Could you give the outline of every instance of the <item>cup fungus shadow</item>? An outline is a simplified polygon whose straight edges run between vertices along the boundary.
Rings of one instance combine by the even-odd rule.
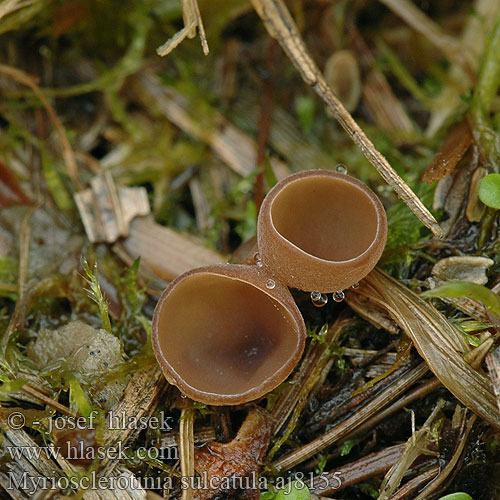
[[[387,221],[383,205],[375,194],[362,182],[347,175],[323,170],[311,170],[291,175],[279,182],[268,194],[264,200],[259,213],[257,234],[260,257],[267,272],[287,286],[307,291],[326,293],[342,290],[354,285],[371,271],[382,254],[387,236]]]
[[[239,404],[259,398],[283,382],[297,364],[303,351],[306,337],[304,321],[288,289],[283,285],[270,280],[269,276],[253,266],[237,265],[215,265],[194,269],[178,277],[163,293],[156,307],[153,319],[152,334],[154,352],[168,381],[177,386],[181,391],[194,400],[213,405],[226,405]]]

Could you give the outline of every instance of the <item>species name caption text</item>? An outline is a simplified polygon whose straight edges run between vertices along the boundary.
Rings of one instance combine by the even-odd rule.
[[[172,490],[174,486],[174,481],[172,477],[144,477],[140,478],[124,473],[118,476],[99,476],[95,470],[83,476],[63,476],[55,475],[51,477],[43,476],[35,477],[26,472],[19,474],[12,472],[7,473],[7,490],[15,490],[24,492],[31,496],[42,490],[64,491],[91,490]],[[258,490],[262,492],[269,490],[271,484],[268,479],[253,472],[247,476],[208,476],[205,470],[200,476],[193,477],[183,476],[179,478],[179,485],[182,490],[190,489],[195,490],[220,490],[224,491],[241,490]],[[291,475],[287,478],[279,477],[273,481],[272,486],[275,491],[282,491],[287,494],[293,490],[301,490],[307,488],[326,491],[339,489],[342,485],[341,472],[316,474],[311,473],[306,474],[298,473]]]
[[[156,460],[180,460],[177,446],[160,447],[152,446],[135,449],[124,445],[119,441],[111,446],[100,446],[76,439],[70,439],[57,446],[4,446],[4,456],[15,461],[26,459],[31,462],[41,459],[57,459],[61,457],[83,463],[106,459],[126,461],[134,457]],[[117,477],[104,477],[96,476],[94,471],[82,476],[58,476],[54,470],[54,476],[33,476],[27,472],[18,473],[8,472],[8,489],[21,490],[31,495],[40,490],[89,490],[110,489],[114,490],[149,489],[173,489],[172,477],[149,477],[137,478],[132,475],[121,475]],[[205,471],[201,476],[180,478],[181,489],[235,490],[240,489],[267,491],[271,484],[267,478],[253,473],[249,476],[208,476]],[[126,415],[124,411],[117,413],[111,411],[106,418],[106,425],[109,430],[136,430],[151,429],[167,433],[173,431],[174,417],[166,415],[161,410],[157,416],[133,417]],[[308,488],[324,490],[340,489],[342,482],[339,472],[335,472],[316,474],[291,473],[286,477],[277,477],[271,485],[277,490],[289,491],[293,482],[295,489]],[[42,420],[50,432],[95,430],[97,422],[98,412],[94,411],[87,417],[79,416],[51,417]],[[25,415],[21,412],[14,411],[7,417],[7,425],[14,430],[22,429],[27,423]],[[41,421],[32,421],[29,425],[41,425]]]

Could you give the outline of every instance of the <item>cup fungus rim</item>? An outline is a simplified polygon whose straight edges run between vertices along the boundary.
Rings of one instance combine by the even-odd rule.
[[[259,241],[262,236],[263,222],[264,218],[268,219],[273,230],[281,241],[291,246],[305,256],[321,263],[329,264],[342,265],[352,263],[362,259],[376,246],[379,239],[386,230],[385,210],[381,201],[371,189],[361,181],[347,174],[321,169],[313,169],[294,173],[284,178],[273,187],[264,200],[262,204],[259,216],[260,227],[259,232]],[[347,183],[353,186],[370,200],[375,210],[377,221],[376,228],[376,232],[370,244],[364,251],[352,258],[343,260],[328,260],[317,256],[304,250],[294,243],[286,238],[277,228],[274,223],[272,212],[273,205],[278,197],[288,186],[305,178],[315,176],[321,176],[336,179]]]
[[[241,404],[255,400],[265,395],[284,381],[293,370],[299,361],[304,351],[306,338],[306,330],[304,320],[288,288],[277,280],[272,290],[266,290],[265,281],[271,277],[254,266],[228,263],[204,266],[192,269],[176,277],[162,293],[155,308],[152,323],[152,345],[155,356],[167,381],[176,386],[189,397],[200,402],[216,406]],[[195,275],[201,274],[212,275],[222,278],[241,282],[252,287],[268,296],[271,300],[280,305],[283,310],[287,312],[292,324],[296,340],[293,351],[288,357],[287,361],[279,367],[257,385],[243,392],[231,394],[222,394],[205,390],[201,390],[188,383],[177,371],[167,359],[160,344],[159,322],[162,306],[179,283]],[[254,274],[255,281],[262,280],[262,288],[255,283],[244,278],[244,272]]]

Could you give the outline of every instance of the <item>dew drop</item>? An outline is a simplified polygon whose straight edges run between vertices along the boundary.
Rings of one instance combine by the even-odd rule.
[[[351,286],[352,289],[356,289],[360,286],[359,282],[356,283]]]
[[[266,287],[269,289],[274,289],[276,284],[274,280],[272,279],[268,279],[266,282]]]
[[[328,298],[326,295],[322,294],[319,292],[311,292],[311,295],[310,295],[313,305],[319,308],[323,307],[327,304],[328,300]]]
[[[348,173],[347,172],[347,168],[342,164],[338,164],[336,167],[336,169],[337,173],[344,174]]]
[[[263,266],[263,264],[261,260],[258,260],[256,263],[256,265],[260,270]]]
[[[332,294],[332,296],[335,302],[341,302],[344,300],[345,296],[344,292],[342,290],[338,290]]]
[[[187,397],[187,395],[183,393],[181,393],[181,398],[186,399]]]

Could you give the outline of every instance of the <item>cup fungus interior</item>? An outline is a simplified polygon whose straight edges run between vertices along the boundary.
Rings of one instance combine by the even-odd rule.
[[[292,182],[281,190],[272,203],[271,212],[272,221],[277,231],[287,240],[308,254],[327,261],[344,261],[356,258],[365,252],[374,240],[379,222],[377,213],[373,200],[359,187],[347,181],[327,176],[316,176]]]
[[[293,335],[291,330],[297,329],[292,316],[283,305],[259,288],[239,279],[204,272],[193,274],[180,281],[170,292],[161,306],[158,324],[158,342],[169,368],[182,380],[181,389],[183,384],[201,392],[225,395],[243,394],[253,390],[274,376],[279,369],[288,363],[298,349],[297,334]]]

